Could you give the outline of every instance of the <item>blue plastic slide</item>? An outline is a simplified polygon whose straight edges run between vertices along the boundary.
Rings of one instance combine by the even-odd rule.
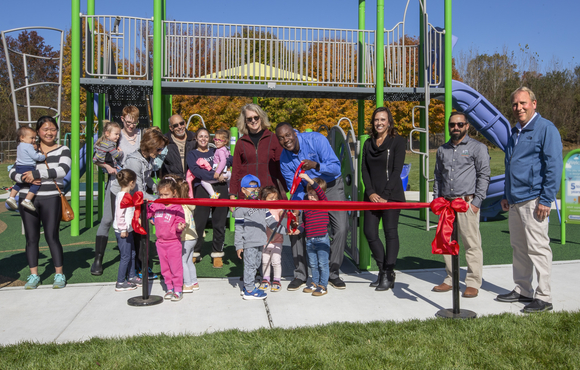
[[[505,151],[511,132],[511,126],[509,122],[488,100],[475,90],[469,86],[461,82],[453,80],[452,85],[453,106],[457,111],[464,112],[469,118],[470,124],[480,132],[490,141],[503,151]],[[481,218],[485,219],[497,216],[501,211],[501,201],[504,191],[504,184],[505,174],[491,178],[486,198],[482,204],[481,211]]]

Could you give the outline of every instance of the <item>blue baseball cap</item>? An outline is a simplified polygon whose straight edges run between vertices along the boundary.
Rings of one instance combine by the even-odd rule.
[[[246,188],[254,188],[261,187],[261,184],[259,178],[253,175],[249,174],[245,176],[244,176],[241,181],[241,187]],[[252,182],[256,182],[258,184],[249,184]]]

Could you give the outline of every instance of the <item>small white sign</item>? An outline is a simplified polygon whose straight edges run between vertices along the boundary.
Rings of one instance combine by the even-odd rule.
[[[570,196],[580,196],[580,181],[568,181],[567,184],[567,195]]]

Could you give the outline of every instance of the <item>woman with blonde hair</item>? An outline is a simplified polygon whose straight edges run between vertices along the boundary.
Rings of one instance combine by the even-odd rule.
[[[233,156],[233,162],[229,193],[231,199],[240,198],[244,198],[240,185],[241,179],[246,175],[251,174],[257,176],[263,186],[275,186],[281,194],[286,194],[287,190],[285,186],[285,182],[280,171],[280,165],[279,160],[283,149],[280,145],[276,135],[269,130],[270,124],[266,113],[257,104],[247,104],[242,107],[240,115],[237,121],[238,132],[242,135],[236,144],[235,150]]]

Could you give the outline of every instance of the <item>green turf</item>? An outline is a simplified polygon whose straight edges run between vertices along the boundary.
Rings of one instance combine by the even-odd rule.
[[[232,330],[196,336],[187,335],[171,336],[166,335],[146,336],[117,339],[93,339],[80,343],[52,344],[23,343],[0,348],[0,369],[70,369],[74,368],[133,369],[139,368],[152,369],[426,369],[575,369],[580,367],[580,312],[558,312],[524,316],[509,314],[496,315],[470,320],[433,319],[424,321],[414,320],[405,322],[337,323],[321,326],[287,329],[262,329],[250,332]]]
[[[119,259],[119,255],[114,234],[111,230],[107,249],[104,260],[104,274],[98,277],[92,276],[89,269],[94,257],[94,242],[98,225],[90,229],[84,229],[84,202],[81,201],[81,236],[70,237],[70,223],[61,223],[61,240],[64,250],[64,270],[69,283],[98,282],[115,282]],[[440,268],[444,267],[443,256],[431,254],[431,244],[436,230],[425,231],[425,222],[418,219],[420,211],[414,210],[402,211],[399,224],[400,246],[397,268],[402,270],[411,269]],[[0,236],[3,241],[0,245],[0,275],[13,279],[24,281],[29,274],[24,250],[26,238],[21,233],[20,218],[15,212],[0,212],[0,221],[5,222],[8,227]],[[512,263],[512,251],[509,241],[508,221],[504,215],[500,215],[496,219],[480,223],[483,243],[484,265],[508,264]],[[204,245],[202,249],[204,258],[197,266],[198,277],[220,277],[241,276],[243,269],[242,261],[237,258],[233,245],[233,233],[226,231],[224,265],[223,269],[213,269],[209,255],[211,251],[212,230],[208,228]],[[567,245],[560,245],[560,229],[557,213],[553,211],[550,218],[550,237],[555,261],[580,259],[580,226],[570,224],[567,230]],[[51,283],[54,271],[46,241],[41,237],[40,247],[39,272],[42,280]],[[159,261],[154,257],[154,272],[159,273]],[[460,265],[465,266],[464,254],[460,252]],[[370,270],[377,271],[377,266],[372,260]],[[432,215],[433,224],[437,223],[437,216]]]

